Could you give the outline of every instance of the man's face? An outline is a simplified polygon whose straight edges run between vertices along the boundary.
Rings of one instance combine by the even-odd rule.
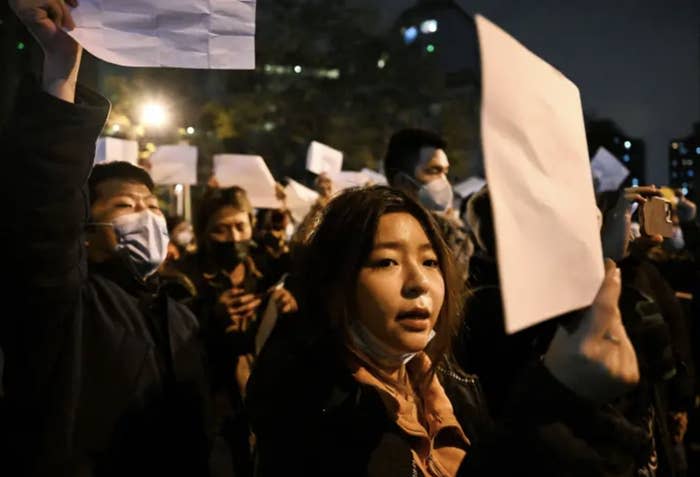
[[[225,206],[212,215],[207,226],[207,235],[210,241],[217,242],[241,242],[251,240],[253,231],[249,213],[230,206]]]
[[[450,165],[446,154],[443,149],[432,147],[422,147],[419,153],[419,159],[414,171],[414,177],[420,184],[425,184],[444,177],[446,180]]]
[[[92,223],[111,223],[115,218],[125,215],[149,210],[158,215],[163,215],[159,207],[157,198],[148,188],[145,184],[119,179],[109,179],[99,184],[96,189],[97,197],[91,207]],[[88,248],[90,261],[100,262],[110,258],[113,254],[117,244],[117,237],[112,227],[97,224],[88,234]]]

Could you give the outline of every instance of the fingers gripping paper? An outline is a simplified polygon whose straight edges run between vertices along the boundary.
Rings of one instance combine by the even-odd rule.
[[[82,0],[72,14],[77,26],[70,34],[88,51],[102,60],[124,66],[135,67],[168,67],[214,69],[253,69],[255,65],[255,0]]]
[[[476,21],[481,49],[483,84],[481,120],[483,149],[496,230],[498,261],[507,331],[512,333],[567,312],[591,305],[604,278],[602,251],[596,219],[596,209],[578,88],[557,70],[529,51],[509,35],[483,17],[477,16]]]

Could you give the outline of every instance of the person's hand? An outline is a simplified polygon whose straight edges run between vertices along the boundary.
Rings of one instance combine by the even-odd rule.
[[[624,189],[624,195],[626,200],[631,203],[638,203],[641,205],[646,202],[647,198],[656,196],[658,197],[662,196],[661,191],[654,185],[650,185],[646,186],[642,186],[630,187]]]
[[[251,293],[246,293],[242,290],[233,288],[225,291],[218,297],[218,305],[230,322],[226,328],[226,332],[242,332],[246,331],[256,315],[259,307],[262,301],[259,296]]]
[[[577,327],[571,332],[559,327],[544,357],[544,364],[554,377],[577,395],[601,403],[621,395],[639,382],[639,369],[636,354],[622,323],[618,302],[621,288],[620,272],[612,260],[605,260],[606,275],[592,306],[586,311]]]
[[[206,185],[208,189],[219,189],[220,185],[215,175],[213,173],[209,178]]]
[[[274,300],[275,305],[279,314],[283,314],[292,313],[298,311],[298,305],[296,300],[292,294],[288,290],[284,288],[280,288],[272,291],[271,299]]]
[[[286,193],[284,187],[279,182],[275,182],[275,194],[277,199],[284,204],[286,204],[286,199],[287,198]]]
[[[71,30],[76,27],[71,14],[71,7],[75,8],[78,4],[78,0],[10,0],[9,5],[21,21],[36,39],[44,52],[44,59],[42,85],[45,91],[59,98],[69,102],[74,102],[75,88],[82,50],[75,40],[63,30]]]

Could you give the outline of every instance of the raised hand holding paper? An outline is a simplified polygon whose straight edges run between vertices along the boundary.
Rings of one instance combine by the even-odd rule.
[[[82,0],[72,15],[77,27],[69,33],[87,50],[104,61],[130,67],[167,67],[213,69],[255,69],[255,30],[256,0]]]

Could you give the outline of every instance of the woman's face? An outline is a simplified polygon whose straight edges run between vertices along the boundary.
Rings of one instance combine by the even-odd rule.
[[[376,337],[398,352],[404,353],[421,351],[427,346],[430,333],[435,325],[444,300],[445,289],[443,277],[436,254],[425,232],[417,219],[407,213],[389,213],[380,218],[372,249],[366,262],[359,271],[355,294],[357,317]]]

